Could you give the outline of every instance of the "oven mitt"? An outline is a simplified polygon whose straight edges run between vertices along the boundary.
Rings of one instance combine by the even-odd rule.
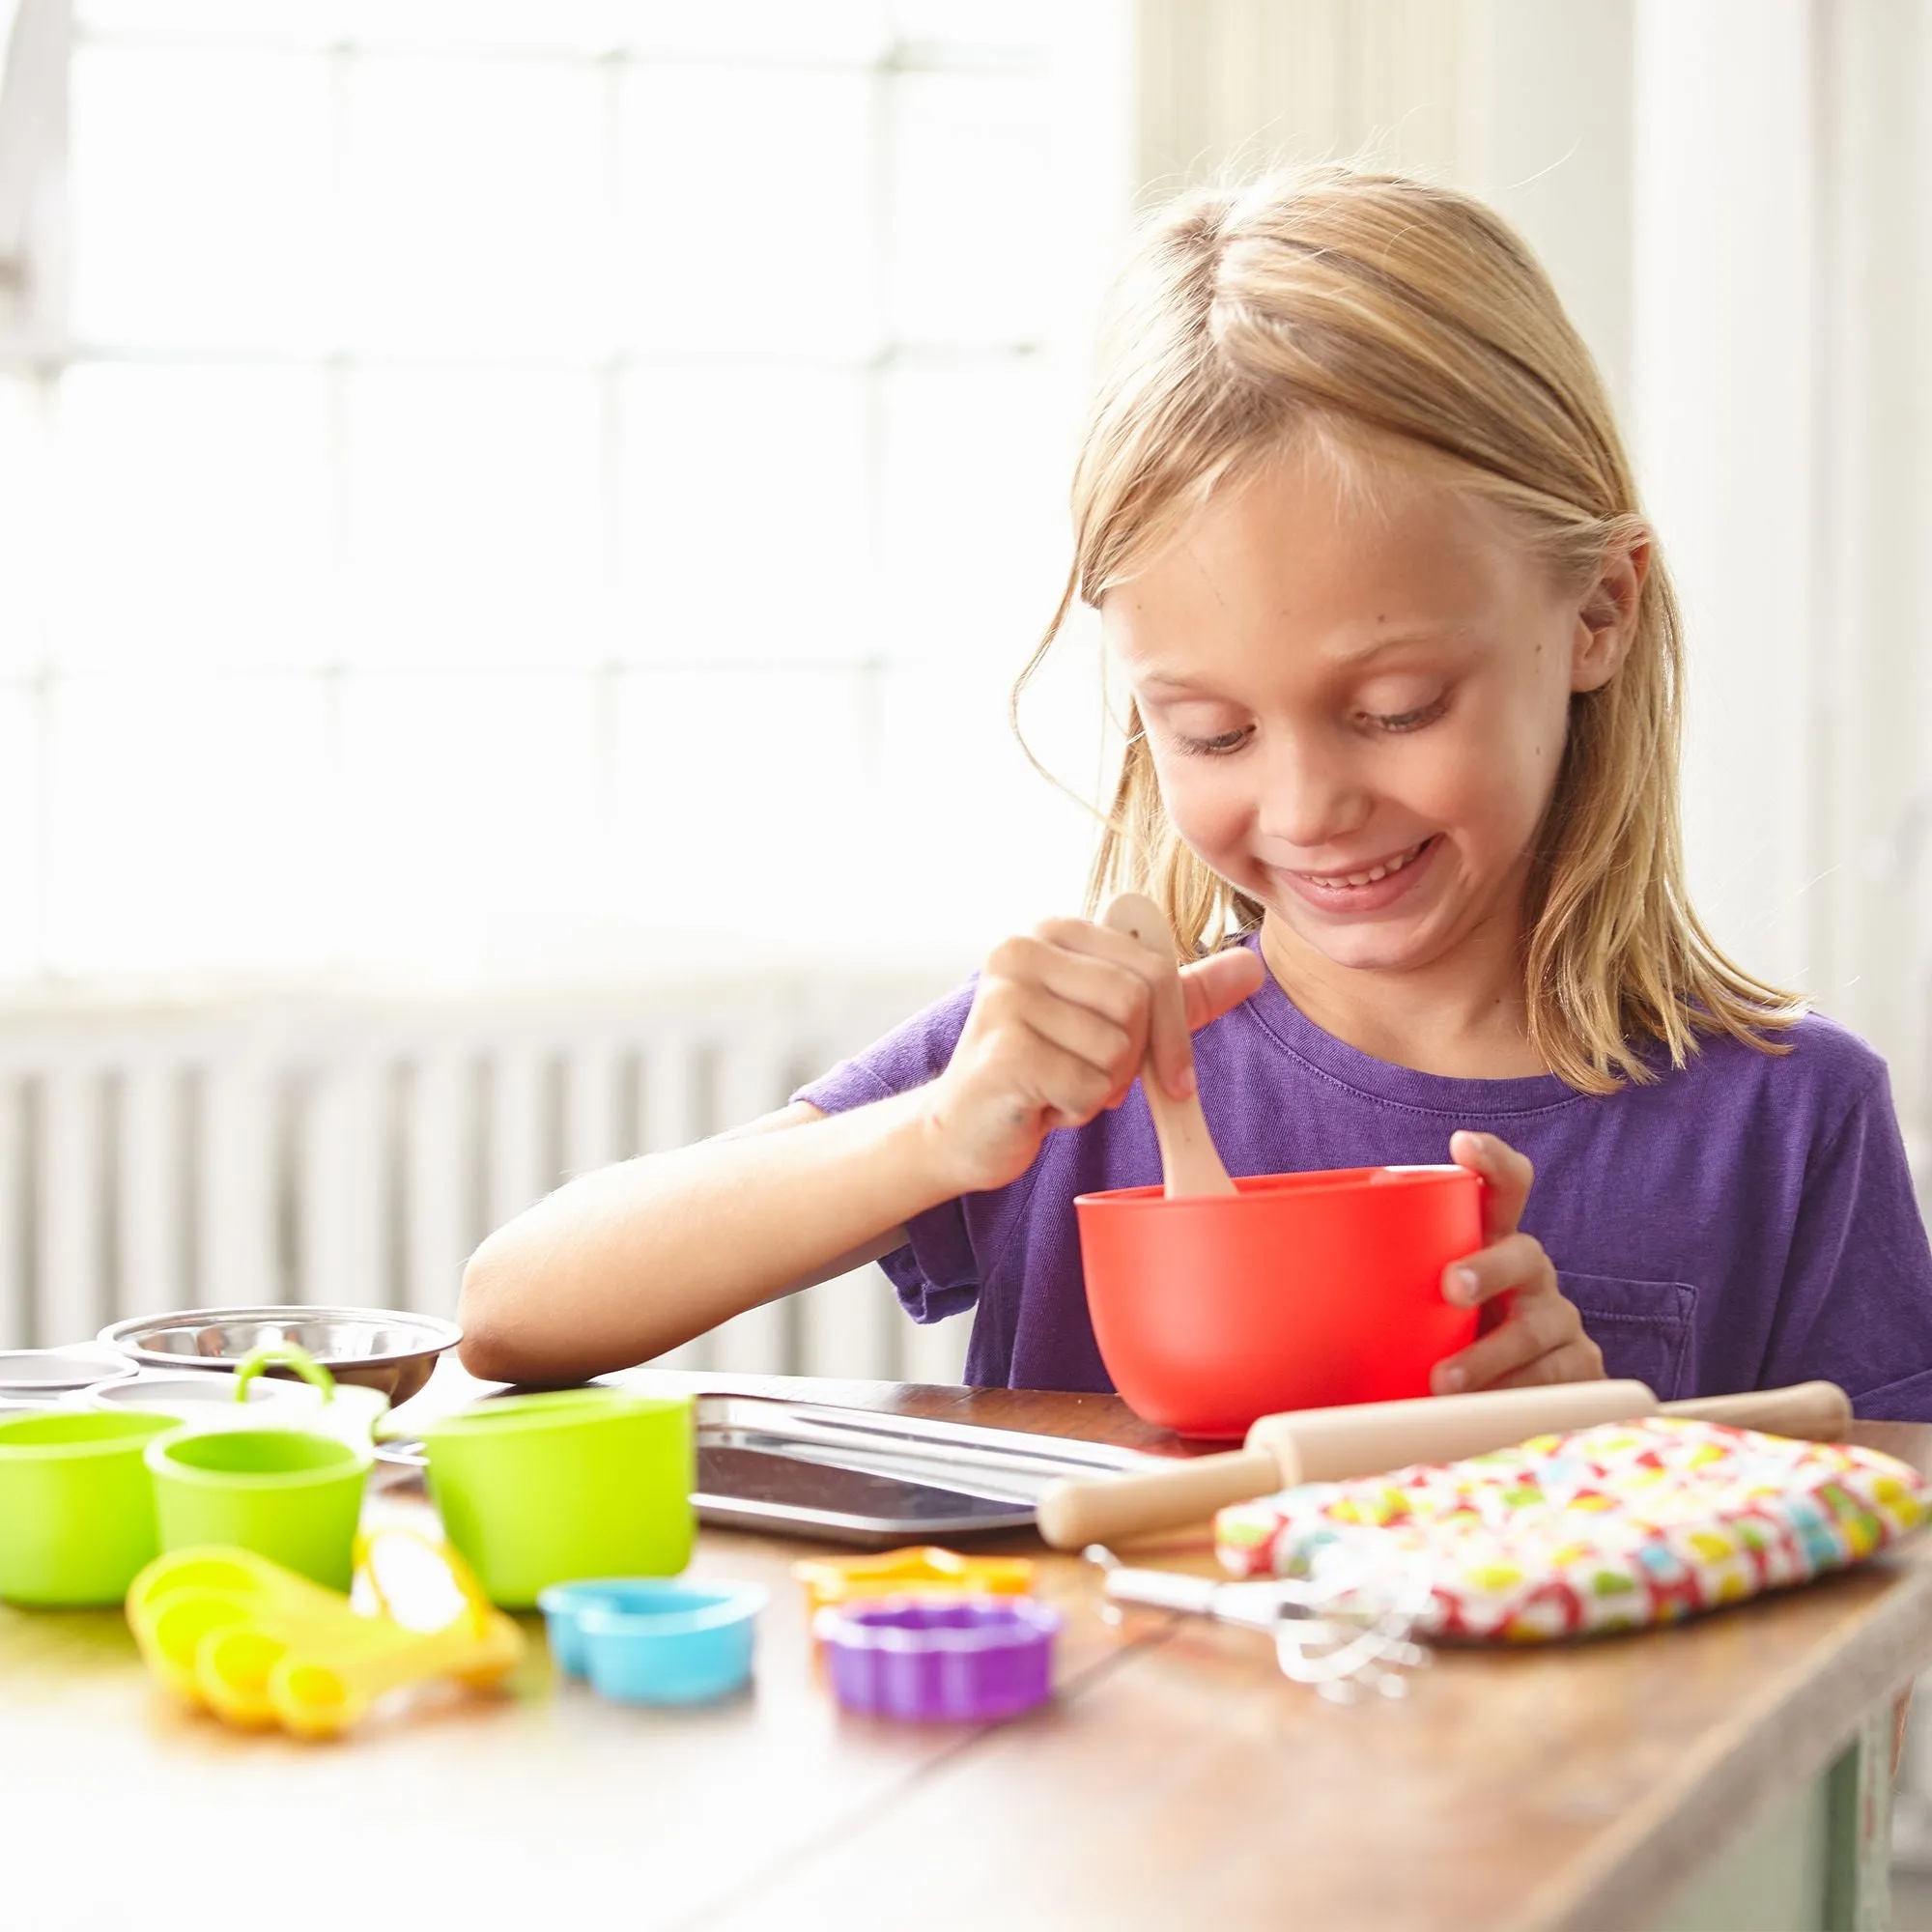
[[[1386,1475],[1304,1486],[1221,1510],[1215,1524],[1221,1561],[1237,1577],[1311,1575],[1331,1555],[1358,1562],[1366,1580],[1381,1557],[1419,1558],[1432,1591],[1412,1633],[1423,1640],[1531,1642],[1660,1625],[1850,1566],[1922,1524],[1932,1507],[1932,1485],[1906,1463],[1863,1447],[1798,1440],[1690,1419],[1658,1416],[1537,1437],[1515,1447],[1442,1465],[1414,1465]]]

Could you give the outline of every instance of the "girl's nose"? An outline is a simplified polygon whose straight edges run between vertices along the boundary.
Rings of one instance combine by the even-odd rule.
[[[1283,739],[1264,766],[1257,815],[1258,828],[1267,840],[1310,854],[1345,841],[1366,824],[1372,805],[1370,793],[1336,750],[1306,739]]]

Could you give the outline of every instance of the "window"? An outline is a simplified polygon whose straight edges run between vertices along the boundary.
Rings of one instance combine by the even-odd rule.
[[[1005,688],[1053,605],[1065,560],[1065,495],[1094,298],[1125,205],[1117,5],[888,0],[78,0],[71,48],[65,203],[22,319],[0,334],[0,530],[9,534],[0,682],[0,974],[384,963],[469,969],[626,959],[719,934],[832,951],[896,940],[965,949],[1076,896],[1089,824],[1028,768],[1005,726]],[[1068,698],[1043,735],[1081,760],[1084,726]]]

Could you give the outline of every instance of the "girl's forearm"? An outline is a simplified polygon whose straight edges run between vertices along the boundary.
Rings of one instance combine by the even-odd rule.
[[[600,1170],[571,1181],[490,1236],[466,1267],[459,1309],[465,1367],[492,1380],[573,1379],[645,1361],[774,1296],[890,1250],[908,1218],[954,1195],[919,1092],[828,1118],[801,1117]]]

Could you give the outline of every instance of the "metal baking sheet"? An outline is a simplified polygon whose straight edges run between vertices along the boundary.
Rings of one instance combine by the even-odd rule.
[[[874,1548],[1031,1527],[1037,1501],[1045,1485],[1061,1478],[1101,1476],[1163,1464],[1164,1460],[1113,1446],[972,1425],[742,1395],[704,1392],[694,1399],[698,1481],[692,1500],[702,1522]],[[387,1443],[379,1451],[386,1461],[421,1465],[419,1443]]]
[[[693,1501],[702,1521],[876,1547],[1031,1527],[1038,1494],[1053,1480],[1119,1473],[1158,1461],[1115,1447],[970,1425],[745,1396],[700,1395],[696,1402],[698,1479]]]
[[[1028,1529],[1036,1519],[1032,1503],[978,1495],[967,1490],[785,1456],[727,1447],[700,1446],[694,1506],[701,1521],[716,1527],[740,1528],[867,1547],[950,1541],[965,1535]]]

